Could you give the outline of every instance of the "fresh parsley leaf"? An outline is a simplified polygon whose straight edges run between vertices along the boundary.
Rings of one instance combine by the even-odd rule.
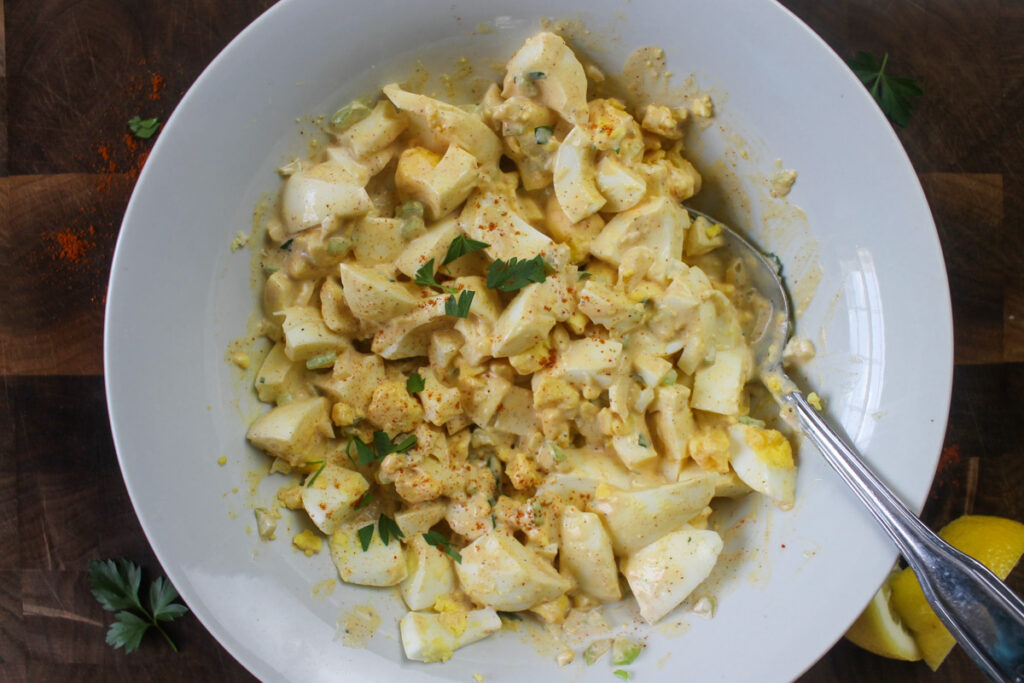
[[[377,528],[382,541],[387,546],[391,539],[403,539],[404,535],[395,521],[383,513],[379,516]]]
[[[461,564],[462,560],[461,554],[452,547],[451,542],[439,533],[434,531],[430,531],[423,534],[424,540],[430,545],[439,548],[455,560],[456,562]]]
[[[547,277],[542,257],[538,255],[531,259],[520,260],[513,256],[507,263],[498,258],[488,265],[486,272],[486,283],[488,288],[503,291],[516,291],[531,283],[543,283]]]
[[[441,265],[446,265],[467,254],[484,249],[490,246],[488,243],[471,239],[459,234],[451,243],[444,259]]]
[[[326,466],[326,460],[319,461],[313,461],[305,463],[309,465],[319,464],[319,467],[310,479],[306,482],[305,486],[308,487],[312,486],[313,484],[320,475]]]
[[[432,258],[423,265],[415,274],[414,279],[414,283],[420,286],[429,287],[434,287],[442,290],[450,294],[455,294],[459,289],[441,285],[436,281],[434,271],[434,259]]]
[[[154,618],[159,621],[170,621],[187,613],[188,609],[184,604],[174,602],[179,596],[173,585],[163,577],[159,577],[150,585],[149,594],[149,599]]]
[[[133,613],[126,611],[120,611],[115,616],[115,620],[110,626],[106,634],[106,642],[116,649],[124,647],[125,653],[130,653],[137,650],[146,631],[151,624]]]
[[[362,509],[371,503],[375,498],[374,494],[371,491],[361,496],[355,507],[356,510]]]
[[[407,391],[411,394],[423,391],[425,387],[425,381],[423,377],[414,371],[407,379],[406,385]]]
[[[90,562],[89,579],[93,595],[105,610],[112,611],[129,608],[142,609],[138,594],[141,581],[141,570],[138,566],[123,558],[116,560],[96,561]]]
[[[138,116],[134,116],[128,121],[128,125],[133,134],[140,139],[150,139],[156,133],[160,126],[159,119],[155,117],[147,119],[142,119]]]
[[[578,280],[583,281],[589,279],[593,276],[593,273],[586,271],[580,271],[578,274]]]
[[[156,628],[176,652],[177,647],[158,622],[169,621],[188,613],[187,606],[174,602],[179,596],[172,584],[163,577],[158,577],[148,588],[150,610],[146,609],[140,601],[141,569],[129,560],[121,559],[90,562],[88,579],[94,596],[105,610],[118,612],[106,635],[106,642],[116,648],[124,648],[126,654],[137,650],[145,633],[151,626]]]
[[[282,243],[278,248],[289,252],[294,241],[294,238],[289,238]]]
[[[382,459],[392,453],[401,453],[411,448],[417,443],[416,435],[410,435],[397,444],[390,439],[386,432],[377,430],[373,433],[372,445],[364,442],[357,436],[353,435],[345,449],[351,461],[352,457],[351,449],[354,445],[356,452],[356,458],[360,465],[367,466]]]
[[[374,526],[372,523],[357,530],[357,535],[361,545],[362,551],[367,551],[372,541],[374,530]]]
[[[376,459],[382,459],[393,451],[393,443],[385,431],[375,431],[373,434],[373,446],[376,451]]]
[[[469,313],[472,301],[475,295],[474,290],[464,290],[460,293],[457,303],[454,295],[450,295],[445,301],[445,315],[461,318],[467,318]]]
[[[846,60],[849,66],[868,89],[884,113],[897,125],[906,126],[909,122],[913,106],[910,98],[923,96],[923,91],[916,79],[891,76],[885,72],[889,56],[886,52],[880,64],[874,55],[865,51],[859,51],[853,59]]]
[[[405,439],[393,445],[393,449],[395,453],[404,453],[417,444],[417,437],[414,435],[408,435]]]
[[[353,435],[350,440],[347,450],[351,448],[354,444],[356,452],[356,457],[360,465],[367,466],[375,462],[378,458],[372,447],[365,443],[357,436]],[[349,451],[349,456],[351,459],[351,454]]]

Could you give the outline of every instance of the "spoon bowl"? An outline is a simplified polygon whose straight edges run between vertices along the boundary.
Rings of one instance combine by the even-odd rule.
[[[945,626],[978,665],[992,680],[1024,683],[1024,602],[984,565],[949,545],[924,525],[866,465],[848,442],[810,405],[800,388],[788,377],[783,366],[783,351],[794,330],[790,300],[777,257],[765,252],[724,223],[691,208],[687,211],[721,227],[731,254],[743,264],[747,281],[768,305],[750,339],[755,361],[755,373],[781,406],[783,416],[799,426],[887,532],[917,576],[927,600]]]

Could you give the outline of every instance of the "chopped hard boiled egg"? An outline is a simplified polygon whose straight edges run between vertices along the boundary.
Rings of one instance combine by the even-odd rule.
[[[490,608],[460,612],[431,613],[411,612],[401,619],[399,626],[404,650],[407,658],[414,661],[427,662],[446,661],[451,658],[455,650],[487,637],[501,629],[501,620],[496,611]]]
[[[723,226],[692,216],[681,204],[702,189],[701,175],[685,157],[688,122],[715,114],[711,99],[636,105],[587,91],[605,78],[593,64],[585,68],[564,38],[546,30],[529,38],[509,60],[503,81],[487,86],[478,102],[455,104],[416,91],[412,82],[385,85],[376,97],[342,105],[326,123],[332,141],[281,167],[281,193],[264,230],[249,240],[262,284],[259,328],[270,352],[233,345],[224,358],[240,367],[263,358],[252,386],[269,409],[250,424],[248,442],[274,458],[268,476],[282,477],[274,512],[256,511],[260,538],[270,540],[285,508],[307,519],[291,542],[309,556],[321,551],[325,539],[339,578],[350,585],[397,588],[410,611],[399,625],[407,659],[425,662],[445,661],[457,649],[500,630],[504,613],[522,612],[568,634],[590,629],[587,664],[611,648],[614,667],[629,665],[643,646],[623,638],[595,640],[601,604],[619,601],[626,580],[645,620],[654,623],[676,608],[710,574],[723,547],[712,516],[722,498],[761,493],[785,508],[794,503],[796,469],[788,438],[746,414],[758,408],[746,386],[754,376],[751,344],[744,331],[765,304],[724,252]],[[713,612],[713,597],[705,596],[690,608],[699,615]],[[555,661],[565,666],[576,653],[560,644]]]
[[[740,479],[753,489],[769,497],[779,506],[785,509],[792,506],[795,498],[796,470],[791,446],[786,437],[776,430],[739,424],[729,426],[730,452],[730,464]]]
[[[715,531],[683,529],[663,536],[653,543],[628,556],[622,563],[622,572],[639,604],[641,614],[648,623],[656,623],[682,602],[710,573],[723,547],[723,541]]]

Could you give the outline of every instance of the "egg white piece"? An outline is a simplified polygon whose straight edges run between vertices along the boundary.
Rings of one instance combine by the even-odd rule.
[[[780,434],[774,430],[767,430],[742,424],[734,424],[729,427],[730,449],[730,462],[738,477],[751,488],[771,498],[776,505],[783,509],[790,509],[794,503],[797,472],[792,460],[792,453],[788,443],[784,438],[773,438],[774,434]],[[788,460],[789,467],[773,463]],[[778,449],[785,449],[785,453],[780,453]]]
[[[445,661],[450,658],[455,650],[487,637],[501,629],[501,620],[495,609],[487,608],[478,610],[463,612],[427,613],[411,612],[401,619],[399,626],[404,650],[407,658],[414,661],[427,662]]]

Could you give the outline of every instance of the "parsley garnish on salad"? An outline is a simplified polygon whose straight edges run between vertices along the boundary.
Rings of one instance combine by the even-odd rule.
[[[532,283],[543,283],[546,278],[545,263],[539,254],[531,259],[520,260],[515,257],[510,258],[507,262],[497,259],[488,265],[486,272],[486,283],[488,288],[503,291],[516,291]]]

